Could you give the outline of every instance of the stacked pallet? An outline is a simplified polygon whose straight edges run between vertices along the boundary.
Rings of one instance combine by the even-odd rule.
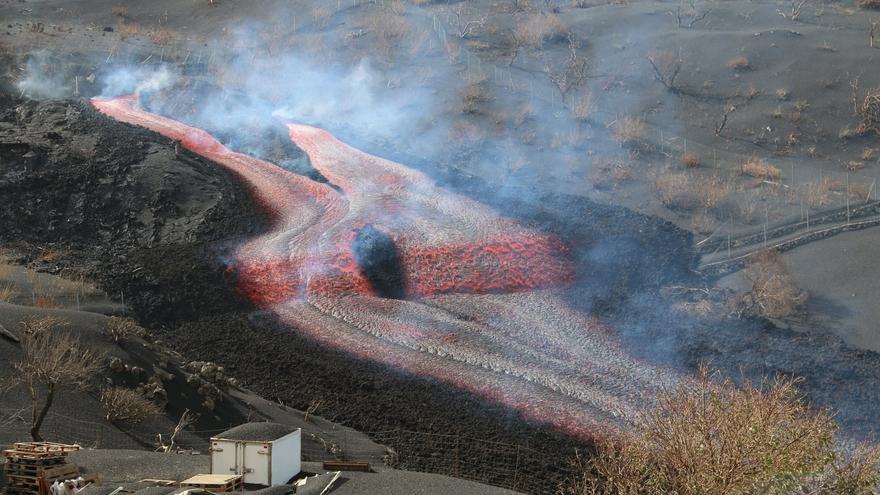
[[[71,445],[49,442],[19,442],[14,444],[12,448],[3,451],[3,456],[7,458],[4,470],[8,483],[7,494],[12,495],[39,495],[46,494],[50,485],[56,481],[79,478],[79,467],[66,461],[69,453],[81,449],[76,445]]]
[[[200,474],[180,482],[180,487],[198,488],[215,493],[225,493],[239,491],[243,491],[243,477],[239,475]]]

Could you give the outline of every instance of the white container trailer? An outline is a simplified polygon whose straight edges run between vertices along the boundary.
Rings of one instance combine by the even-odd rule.
[[[275,423],[246,423],[211,438],[211,474],[242,474],[244,483],[271,486],[285,484],[301,471],[301,430]]]

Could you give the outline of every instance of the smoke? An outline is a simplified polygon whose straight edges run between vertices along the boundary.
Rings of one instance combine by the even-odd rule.
[[[133,93],[143,93],[160,91],[169,87],[180,77],[178,73],[174,71],[165,64],[157,67],[122,67],[112,71],[103,78],[103,87],[100,96],[109,97]]]
[[[25,64],[24,76],[16,82],[16,86],[23,95],[33,99],[56,98],[74,95],[74,89],[65,79],[64,75],[60,73],[58,61],[53,59],[52,54],[46,50],[31,52]]]

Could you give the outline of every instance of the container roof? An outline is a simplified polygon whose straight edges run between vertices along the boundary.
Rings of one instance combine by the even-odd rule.
[[[215,436],[214,438],[244,441],[272,441],[283,437],[297,430],[296,428],[276,423],[266,422],[253,422],[242,424]]]

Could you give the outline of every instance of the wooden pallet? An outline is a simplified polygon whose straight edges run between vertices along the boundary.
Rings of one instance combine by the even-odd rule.
[[[143,479],[138,482],[141,483],[147,483],[154,484],[160,486],[173,486],[178,484],[177,480],[157,479]]]
[[[30,479],[42,477],[50,483],[60,479],[73,479],[79,477],[79,467],[75,464],[62,464],[49,467],[15,464],[10,463],[6,465],[4,471],[8,479]]]
[[[13,450],[37,452],[53,452],[66,453],[78,451],[82,448],[78,445],[72,444],[65,444],[54,442],[17,442],[13,444]]]
[[[49,467],[66,464],[67,458],[63,456],[57,456],[55,457],[51,457],[39,459],[15,458],[9,457],[6,464],[14,464],[20,466],[26,466],[31,469],[41,467]]]
[[[70,452],[74,452],[80,450],[79,445],[72,445],[49,442],[15,442],[12,448],[3,451],[3,456],[12,459],[32,460],[36,461],[66,457]]]
[[[243,477],[240,475],[230,475],[200,474],[192,477],[179,483],[181,487],[201,488],[205,490],[217,493],[223,493],[243,490]]]

